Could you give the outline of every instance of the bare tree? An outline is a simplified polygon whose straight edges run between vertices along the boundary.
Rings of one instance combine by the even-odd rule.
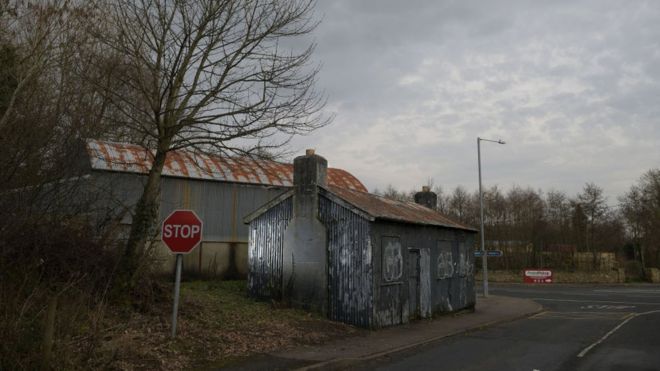
[[[603,189],[592,183],[587,183],[584,188],[582,193],[577,196],[577,201],[579,203],[586,218],[586,228],[585,239],[587,251],[592,251],[593,257],[594,268],[597,263],[597,256],[595,243],[596,229],[597,225],[602,222],[607,210],[606,200],[603,194]]]
[[[551,242],[556,243],[567,243],[570,236],[571,206],[567,196],[563,191],[550,190],[546,196],[546,217],[549,224],[549,230]]]
[[[462,186],[457,186],[454,190],[451,195],[448,195],[447,206],[448,214],[463,223],[474,225],[478,224],[478,219],[473,219],[471,210],[474,209],[474,203],[466,189]]]
[[[161,174],[168,152],[177,149],[251,155],[278,148],[287,143],[293,135],[307,133],[326,124],[330,121],[319,113],[325,101],[313,88],[318,69],[309,65],[314,43],[300,49],[294,42],[315,29],[312,0],[199,0],[195,1],[139,0],[117,0],[110,3],[107,23],[115,26],[114,32],[98,31],[95,36],[118,54],[124,73],[121,83],[134,93],[129,95],[109,89],[106,93],[125,114],[119,125],[128,128],[143,145],[153,151],[152,165],[141,197],[137,203],[123,261],[127,276],[133,276],[146,242],[153,233],[158,212]]]
[[[642,264],[642,268],[652,265],[658,266],[660,263],[660,231],[660,169],[652,169],[645,173],[636,184],[631,187],[630,191],[620,198],[622,215],[625,220],[629,235],[636,249],[636,256]],[[647,261],[647,255],[651,260]]]

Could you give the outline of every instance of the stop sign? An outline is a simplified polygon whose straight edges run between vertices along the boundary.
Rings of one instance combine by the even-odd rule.
[[[202,234],[202,220],[191,210],[175,210],[163,221],[161,233],[163,243],[170,249],[172,253],[181,254],[186,254],[192,251],[198,245],[201,240]]]

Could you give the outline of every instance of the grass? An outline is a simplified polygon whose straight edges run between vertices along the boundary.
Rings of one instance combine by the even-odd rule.
[[[176,340],[170,337],[172,303],[170,298],[159,302],[147,313],[132,312],[115,313],[108,318],[108,327],[112,329],[104,338],[95,367],[122,369],[201,369],[221,366],[227,362],[257,354],[304,344],[316,344],[355,333],[357,329],[347,325],[329,321],[317,315],[290,308],[277,308],[271,303],[253,300],[247,296],[245,281],[194,281],[182,283]]]

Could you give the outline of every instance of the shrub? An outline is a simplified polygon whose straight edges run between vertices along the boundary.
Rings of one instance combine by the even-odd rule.
[[[0,318],[0,331],[3,339],[0,343],[0,369],[32,369],[40,367],[61,368],[71,368],[80,367],[85,363],[85,359],[72,359],[85,354],[81,349],[93,350],[103,314],[106,294],[117,260],[117,250],[103,245],[90,225],[73,219],[42,218],[5,224],[0,229]],[[78,350],[73,353],[69,348]]]

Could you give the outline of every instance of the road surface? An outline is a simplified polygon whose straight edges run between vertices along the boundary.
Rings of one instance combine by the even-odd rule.
[[[529,318],[498,325],[463,335],[448,338],[408,351],[388,356],[356,366],[356,369],[401,370],[476,370],[480,371],[497,370],[553,371],[660,370],[660,285],[547,285],[497,284],[491,286],[491,294],[533,299],[545,307],[545,311]]]

